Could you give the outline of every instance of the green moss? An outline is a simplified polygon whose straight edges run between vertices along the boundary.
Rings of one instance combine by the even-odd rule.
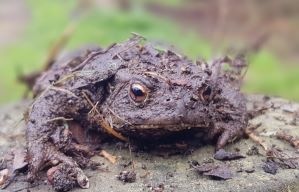
[[[114,42],[119,42],[131,37],[130,32],[135,32],[141,34],[153,42],[159,47],[174,45],[181,52],[192,58],[200,57],[209,58],[211,55],[211,47],[209,43],[199,38],[197,34],[189,32],[184,29],[184,33],[172,22],[163,18],[157,17],[146,12],[140,6],[136,6],[131,12],[123,12],[115,10],[93,10],[80,19],[78,26],[67,47],[69,50],[87,44],[97,44],[104,47]],[[24,86],[16,81],[17,75],[21,73],[28,73],[41,68],[49,49],[61,34],[69,23],[73,15],[73,11],[76,6],[76,1],[70,0],[47,0],[49,1],[28,0],[31,18],[26,32],[23,38],[0,53],[1,62],[0,67],[0,75],[2,79],[0,82],[0,103],[18,99],[24,94]],[[279,95],[291,99],[299,100],[299,87],[297,84],[299,81],[299,68],[294,68],[290,69],[279,63],[275,57],[269,52],[262,51],[253,60],[248,73],[244,90],[247,92],[255,92],[273,94]]]

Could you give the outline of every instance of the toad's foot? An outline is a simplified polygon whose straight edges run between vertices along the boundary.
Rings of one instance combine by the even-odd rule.
[[[89,188],[89,181],[88,179],[80,168],[64,163],[62,163],[57,166],[55,166],[51,168],[47,171],[48,180],[53,187],[55,191],[68,191],[77,186],[78,185],[82,188]]]
[[[41,170],[44,166],[49,164],[54,167],[50,168],[47,173],[49,182],[53,185],[54,189],[58,191],[67,191],[79,185],[82,188],[89,188],[89,181],[87,177],[79,167],[77,163],[72,158],[67,156],[61,152],[54,146],[50,143],[36,145],[38,144],[36,143],[29,148],[29,172],[28,177],[29,181],[34,181],[39,170]]]
[[[211,130],[208,135],[207,140],[211,140],[219,135],[216,146],[216,151],[223,148],[229,143],[241,137],[242,136],[244,131],[242,129],[243,126],[238,124],[239,123],[216,123],[214,129]]]

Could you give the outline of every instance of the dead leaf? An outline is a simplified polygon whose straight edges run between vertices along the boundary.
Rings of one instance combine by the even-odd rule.
[[[221,165],[223,166],[218,166],[217,168],[213,169],[208,172],[207,172],[202,175],[211,176],[213,178],[218,179],[227,180],[232,178],[233,176],[230,170],[226,165]]]
[[[242,158],[244,158],[246,157],[237,152],[228,152],[222,149],[218,150],[214,155],[214,159],[219,160],[234,160]]]
[[[269,149],[266,154],[267,154],[267,160],[277,163],[281,168],[290,169],[294,169],[298,168],[298,161],[299,157],[292,157],[285,153],[280,149],[276,147],[273,147]]]
[[[193,161],[192,160],[191,165],[194,169],[195,170],[200,174],[202,174],[206,176],[210,176],[212,178],[216,179],[220,179],[224,180],[231,179],[233,176],[229,168],[225,165],[216,165],[213,163],[208,163],[200,165],[195,161]]]
[[[281,140],[283,140],[287,142],[297,149],[299,149],[299,138],[291,135],[285,132],[280,132],[276,134],[277,138]]]

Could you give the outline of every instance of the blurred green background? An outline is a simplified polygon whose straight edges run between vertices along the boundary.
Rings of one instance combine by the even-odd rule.
[[[114,42],[119,42],[129,38],[132,31],[141,34],[158,45],[165,46],[173,45],[181,52],[194,59],[199,58],[209,59],[226,53],[230,50],[240,50],[253,47],[253,45],[260,47],[254,54],[249,54],[250,67],[244,82],[244,91],[250,93],[261,93],[280,96],[293,100],[299,101],[299,11],[298,13],[299,3],[291,0],[282,1],[278,0],[265,1],[251,0],[212,0],[208,1],[200,0],[166,0],[162,1],[154,0],[150,1],[130,0],[46,0],[2,0],[0,6],[0,104],[20,99],[26,90],[25,86],[17,81],[18,76],[41,69],[50,49],[71,22],[76,21],[77,25],[75,30],[66,46],[66,50],[77,48],[82,45],[97,44],[104,47]]]

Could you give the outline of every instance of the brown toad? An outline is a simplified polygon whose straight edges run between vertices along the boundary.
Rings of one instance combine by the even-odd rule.
[[[150,43],[145,43],[143,38],[136,35],[129,40],[120,44],[115,44],[104,50],[100,49],[95,49],[87,54],[72,57],[68,60],[57,62],[39,78],[34,88],[34,92],[37,96],[28,114],[27,125],[27,134],[29,165],[29,177],[32,181],[38,172],[46,165],[54,166],[48,172],[52,185],[58,190],[67,190],[78,184],[83,188],[88,187],[88,179],[80,168],[80,162],[76,162],[76,157],[85,153],[84,148],[76,143],[69,128],[71,122],[80,123],[85,129],[94,129],[100,132],[107,132],[122,140],[164,136],[188,130],[197,130],[205,133],[208,139],[218,138],[216,149],[222,148],[230,141],[241,136],[247,124],[247,117],[245,99],[239,91],[238,80],[234,80],[233,74],[240,74],[240,69],[233,69],[227,72],[222,69],[223,62],[233,63],[227,59],[216,60],[210,64],[201,63],[195,64],[189,60],[171,51],[157,50]]]

